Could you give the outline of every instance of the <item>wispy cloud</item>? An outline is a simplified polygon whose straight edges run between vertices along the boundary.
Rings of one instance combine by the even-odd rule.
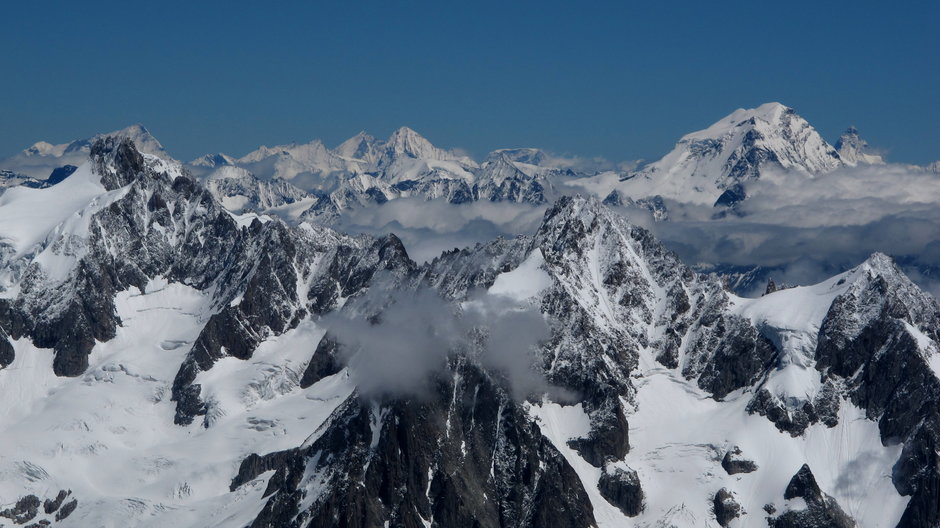
[[[358,299],[345,311],[325,316],[321,321],[343,346],[342,360],[349,366],[351,375],[364,396],[389,395],[426,395],[435,376],[445,372],[457,357],[474,362],[504,384],[513,396],[520,400],[533,393],[549,391],[551,387],[536,367],[537,347],[550,337],[549,329],[537,306],[523,305],[501,296],[480,292],[470,300],[460,305],[445,300],[432,290],[423,288],[416,291],[405,291],[375,287]]]

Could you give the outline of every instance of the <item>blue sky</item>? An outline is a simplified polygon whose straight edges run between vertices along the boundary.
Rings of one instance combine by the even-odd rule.
[[[5,5],[0,51],[0,156],[9,155],[40,139],[61,142],[141,122],[177,157],[187,159],[216,150],[239,156],[258,146],[321,138],[331,146],[363,129],[383,138],[401,124],[414,128],[439,146],[464,148],[477,158],[498,147],[539,146],[556,152],[621,160],[660,157],[682,134],[704,127],[735,109],[777,100],[793,107],[832,142],[847,125],[855,124],[872,144],[887,150],[890,160],[919,163],[940,159],[940,2],[535,2],[328,2],[145,2],[18,2]]]

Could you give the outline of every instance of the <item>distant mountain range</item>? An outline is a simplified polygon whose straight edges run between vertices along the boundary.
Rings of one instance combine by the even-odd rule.
[[[331,225],[347,210],[378,205],[400,198],[443,200],[455,204],[483,201],[542,205],[572,191],[572,185],[612,182],[593,186],[612,204],[639,204],[666,218],[662,199],[729,208],[747,198],[747,186],[768,171],[793,171],[810,178],[842,167],[884,163],[851,126],[832,147],[810,124],[791,109],[778,103],[769,103],[752,110],[738,110],[705,129],[685,135],[666,156],[633,170],[613,169],[602,164],[587,165],[534,148],[499,149],[478,162],[456,152],[438,148],[416,132],[403,126],[383,141],[361,132],[331,150],[317,139],[308,143],[261,147],[239,159],[223,153],[208,154],[185,164],[233,212],[275,213],[291,219],[307,219]],[[60,145],[41,142],[0,163],[6,187],[31,180],[44,180],[58,166],[81,165],[96,137]],[[137,125],[109,134],[132,139],[142,152],[170,158],[165,149],[144,127]]]

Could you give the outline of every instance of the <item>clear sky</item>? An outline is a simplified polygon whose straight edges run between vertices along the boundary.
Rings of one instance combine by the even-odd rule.
[[[940,2],[821,2],[817,1],[749,2],[340,2],[175,1],[125,2],[6,2],[0,34],[0,156],[9,155],[41,139],[61,143],[141,122],[178,158],[187,160],[210,151],[241,155],[259,146],[321,138],[331,146],[364,129],[382,138],[400,125],[411,126],[441,147],[461,147],[478,157],[498,147],[537,146],[557,152],[619,160],[660,157],[681,135],[706,126],[735,109],[777,100],[794,108],[832,142],[852,123],[871,144],[886,149],[890,160],[923,163],[940,158]]]

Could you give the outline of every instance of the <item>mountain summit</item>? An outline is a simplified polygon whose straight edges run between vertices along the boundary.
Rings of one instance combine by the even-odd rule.
[[[835,148],[844,164],[855,167],[860,164],[877,165],[885,164],[883,158],[872,150],[866,141],[860,137],[857,129],[852,125],[841,135],[835,146]]]
[[[838,153],[818,133],[810,124],[792,109],[779,103],[768,103],[753,109],[739,109],[705,129],[688,134],[679,140],[674,149],[662,158],[626,176],[623,190],[627,195],[637,198],[659,196],[689,203],[714,204],[723,199],[727,201],[743,198],[745,184],[760,178],[762,171],[781,170],[799,171],[809,177],[835,169],[842,164]]]
[[[392,160],[397,159],[404,156],[417,159],[440,160],[450,159],[455,157],[444,151],[435,147],[425,138],[410,128],[406,127],[401,127],[392,133],[385,143],[385,147],[388,158]]]

